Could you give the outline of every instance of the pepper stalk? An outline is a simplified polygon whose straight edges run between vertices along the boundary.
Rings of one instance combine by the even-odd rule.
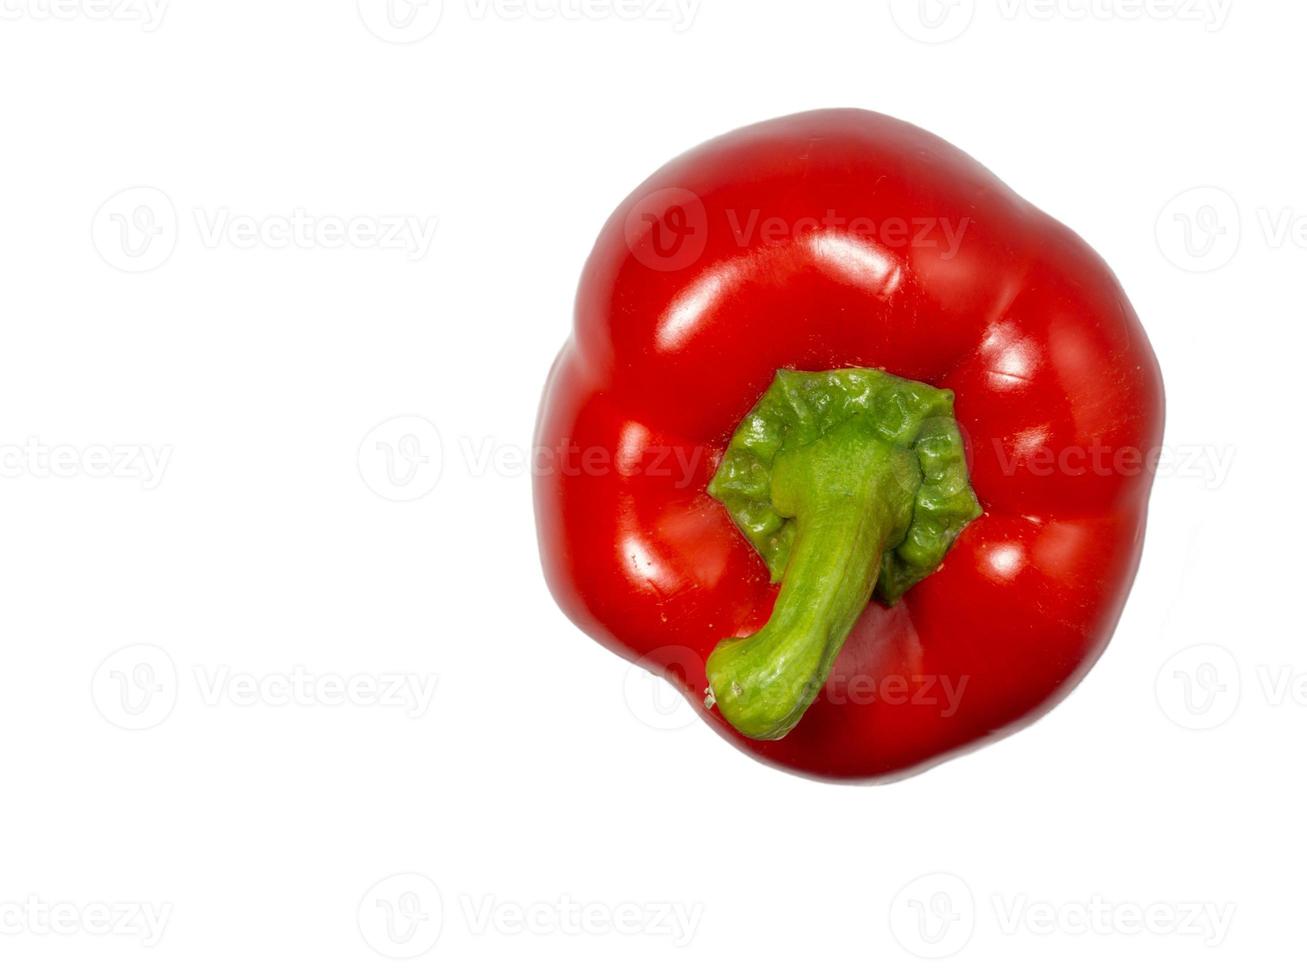
[[[825,683],[840,649],[873,594],[889,605],[938,568],[956,537],[982,511],[969,483],[962,437],[954,418],[952,392],[871,369],[856,368],[825,372],[782,371],[736,430],[708,489],[727,509],[782,586],[768,623],[753,635],[720,641],[708,660],[706,707],[716,706],[729,723],[747,737],[764,740],[783,738],[798,722]]]

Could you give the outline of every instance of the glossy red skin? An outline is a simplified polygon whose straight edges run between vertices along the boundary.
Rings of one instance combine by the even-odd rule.
[[[1151,347],[1121,288],[1102,260],[1077,236],[1024,201],[972,159],[932,134],[892,118],[856,110],[826,110],[765,122],[718,138],[672,161],[632,194],[603,229],[582,277],[574,335],[554,366],[543,401],[536,445],[559,464],[538,466],[534,497],[547,582],[561,606],[582,629],[617,653],[674,679],[712,727],[752,756],[805,775],[837,780],[900,777],[1029,722],[1058,701],[1092,666],[1113,633],[1140,559],[1151,476],[1147,455],[1161,444],[1163,387]],[[874,367],[955,391],[957,418],[968,440],[973,485],[985,512],[962,533],[942,567],[891,609],[873,601],[845,644],[824,690],[792,732],[777,742],[747,740],[702,704],[705,659],[721,638],[751,633],[767,620],[776,591],[760,558],[705,488],[731,434],[781,368],[820,371],[850,366]],[[707,234],[701,259],[669,271],[638,212],[667,187],[692,191],[703,203]],[[779,241],[740,235],[752,212],[792,225],[830,210],[842,218],[871,218],[877,230],[814,231],[810,222]],[[955,256],[940,244],[898,235],[889,219],[970,219]],[[686,482],[673,454],[664,468],[653,465],[665,446],[700,463]],[[950,715],[940,678],[967,685]],[[591,466],[579,465],[581,449],[592,449]]]

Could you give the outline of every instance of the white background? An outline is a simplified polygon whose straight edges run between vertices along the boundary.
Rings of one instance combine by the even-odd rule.
[[[1303,5],[1235,0],[888,3],[665,0],[449,0],[396,27],[381,1],[4,0],[0,5],[0,271],[0,603],[4,618],[0,714],[6,790],[0,812],[0,973],[7,977],[787,976],[1045,976],[1270,974],[1301,957],[1303,731],[1300,541],[1302,290],[1307,232],[1301,58],[1307,15]],[[872,788],[811,783],[750,762],[566,622],[546,592],[538,569],[525,454],[546,369],[567,333],[577,275],[601,222],[628,191],[671,155],[743,123],[826,105],[861,105],[912,120],[959,145],[1095,245],[1119,274],[1151,336],[1167,377],[1169,465],[1158,479],[1144,564],[1119,632],[1100,665],[1059,709],[1022,734],[902,783]],[[407,224],[394,249],[369,236],[397,218]]]

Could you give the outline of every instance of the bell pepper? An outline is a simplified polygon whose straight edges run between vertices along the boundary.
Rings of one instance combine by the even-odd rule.
[[[761,761],[829,781],[898,778],[1022,726],[1050,708],[1084,676],[1110,640],[1138,566],[1164,415],[1161,375],[1142,327],[1112,272],[1080,238],[1024,201],[959,149],[910,124],[863,110],[820,110],[762,123],[720,137],[673,160],[633,193],[604,227],[581,278],[572,335],[549,375],[537,429],[534,493],[546,581],[566,614],[603,645],[675,683],[714,729]]]

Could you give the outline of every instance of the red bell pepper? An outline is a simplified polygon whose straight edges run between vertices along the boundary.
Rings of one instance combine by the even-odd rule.
[[[544,570],[557,601],[580,627],[619,654],[673,680],[715,729],[756,757],[796,772],[835,780],[900,776],[1030,722],[1078,683],[1108,643],[1137,568],[1164,415],[1161,378],[1150,345],[1116,278],[1085,242],[1020,198],[960,150],[909,124],[864,111],[830,110],[782,118],[730,133],[672,161],[632,194],[603,229],[580,283],[574,334],[550,374],[537,432],[536,510]]]

